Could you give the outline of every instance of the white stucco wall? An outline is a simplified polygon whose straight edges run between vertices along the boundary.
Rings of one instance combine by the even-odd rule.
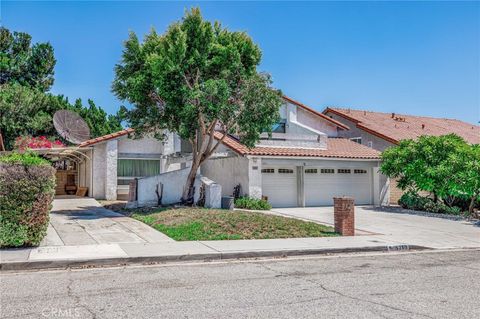
[[[105,198],[108,200],[117,200],[117,171],[118,149],[118,140],[114,139],[114,140],[107,141],[106,146],[106,156],[105,160],[106,164],[105,183]]]
[[[93,149],[92,164],[93,169],[92,174],[93,174],[92,193],[93,197],[97,199],[105,199],[105,193],[106,171],[106,160],[105,162],[106,154],[106,143],[102,143],[100,144],[96,144]]]
[[[302,124],[324,133],[331,137],[337,137],[337,127],[326,120],[310,112],[300,108],[298,108],[297,113],[297,121]]]
[[[187,168],[154,176],[138,179],[138,186],[137,190],[138,206],[149,206],[157,204],[156,185],[163,184],[163,193],[162,204],[171,204],[178,203],[180,200],[187,177],[191,168]],[[198,175],[195,184],[195,201],[198,200],[200,180]]]
[[[337,127],[331,123],[324,119],[294,104],[287,102],[280,108],[280,114],[282,119],[286,119],[286,132],[294,134],[316,134],[307,128],[324,133],[328,136],[333,137],[337,137]]]
[[[156,154],[154,153],[160,154],[163,152],[163,148],[162,142],[154,138],[146,137],[139,139],[131,139],[125,136],[118,139],[118,153],[127,153],[150,154]]]
[[[249,161],[246,157],[234,156],[233,157],[221,158],[215,158],[207,160],[201,167],[201,174],[216,182],[222,186],[222,196],[232,195],[235,186],[239,184],[241,185],[241,195],[249,195],[249,175],[248,171],[249,165]]]

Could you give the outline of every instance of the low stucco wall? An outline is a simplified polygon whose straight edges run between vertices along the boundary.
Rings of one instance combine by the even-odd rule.
[[[162,204],[166,205],[171,204],[178,203],[180,200],[187,177],[191,169],[189,168],[173,171],[154,176],[138,179],[137,194],[137,198],[138,206],[148,206],[157,204],[156,186],[163,183],[163,193]],[[200,186],[200,178],[197,174],[197,178],[195,182],[195,197],[194,195],[195,203],[198,199]]]
[[[233,193],[234,187],[239,184],[241,185],[241,195],[249,195],[249,159],[242,157],[228,157],[224,158],[209,159],[201,166],[201,174],[211,179],[222,186],[222,196],[231,196]]]

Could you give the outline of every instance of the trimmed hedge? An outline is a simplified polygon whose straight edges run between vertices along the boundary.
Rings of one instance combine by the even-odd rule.
[[[8,247],[31,246],[38,245],[46,234],[49,218],[49,214],[55,191],[55,170],[47,160],[43,159],[32,153],[25,153],[23,154],[13,153],[6,156],[0,157],[0,247]]]
[[[240,197],[235,200],[234,204],[236,208],[241,208],[253,210],[269,210],[273,207],[266,200],[262,199],[258,199],[247,197]]]

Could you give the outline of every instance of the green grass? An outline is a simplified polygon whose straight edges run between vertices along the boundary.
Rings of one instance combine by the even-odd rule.
[[[182,208],[178,209],[161,209],[150,212],[135,212],[130,216],[147,224],[177,241],[208,240],[264,239],[283,238],[315,237],[338,236],[331,227],[311,222],[307,222],[290,218],[259,213],[241,211],[237,210],[233,211],[214,209],[190,208]]]

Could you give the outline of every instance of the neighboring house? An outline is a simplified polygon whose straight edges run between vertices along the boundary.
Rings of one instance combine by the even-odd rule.
[[[348,126],[351,129],[339,131],[339,136],[348,138],[356,142],[377,150],[382,151],[391,146],[398,144],[399,141],[405,139],[415,139],[423,135],[429,135],[438,136],[453,133],[463,138],[468,142],[472,144],[476,144],[480,143],[480,127],[472,124],[453,119],[437,118],[390,113],[373,112],[369,111],[330,107],[323,110],[323,114]],[[397,188],[395,181],[392,181],[390,188],[390,203],[396,203],[402,194],[402,191]]]
[[[333,196],[353,196],[356,204],[385,204],[388,199],[385,195],[387,179],[378,173],[380,162],[378,151],[354,142],[347,138],[341,138],[345,131],[349,131],[349,126],[312,109],[288,97],[284,97],[285,103],[280,110],[281,118],[270,136],[262,134],[261,139],[254,149],[249,149],[243,145],[233,136],[225,137],[221,150],[201,167],[201,174],[222,185],[223,195],[232,195],[234,187],[240,183],[241,194],[257,198],[266,197],[273,207],[317,206],[333,204]],[[223,135],[218,132],[215,138],[219,138]]]
[[[88,196],[98,199],[114,200],[127,198],[129,183],[134,178],[156,175],[186,167],[186,159],[180,156],[181,144],[180,139],[173,134],[169,134],[167,139],[163,142],[151,138],[131,139],[128,135],[134,132],[131,128],[125,130],[88,140],[75,147],[58,148],[34,150],[52,160],[57,170],[57,182],[56,195],[64,195],[72,189],[75,194],[75,187],[88,187]]]

